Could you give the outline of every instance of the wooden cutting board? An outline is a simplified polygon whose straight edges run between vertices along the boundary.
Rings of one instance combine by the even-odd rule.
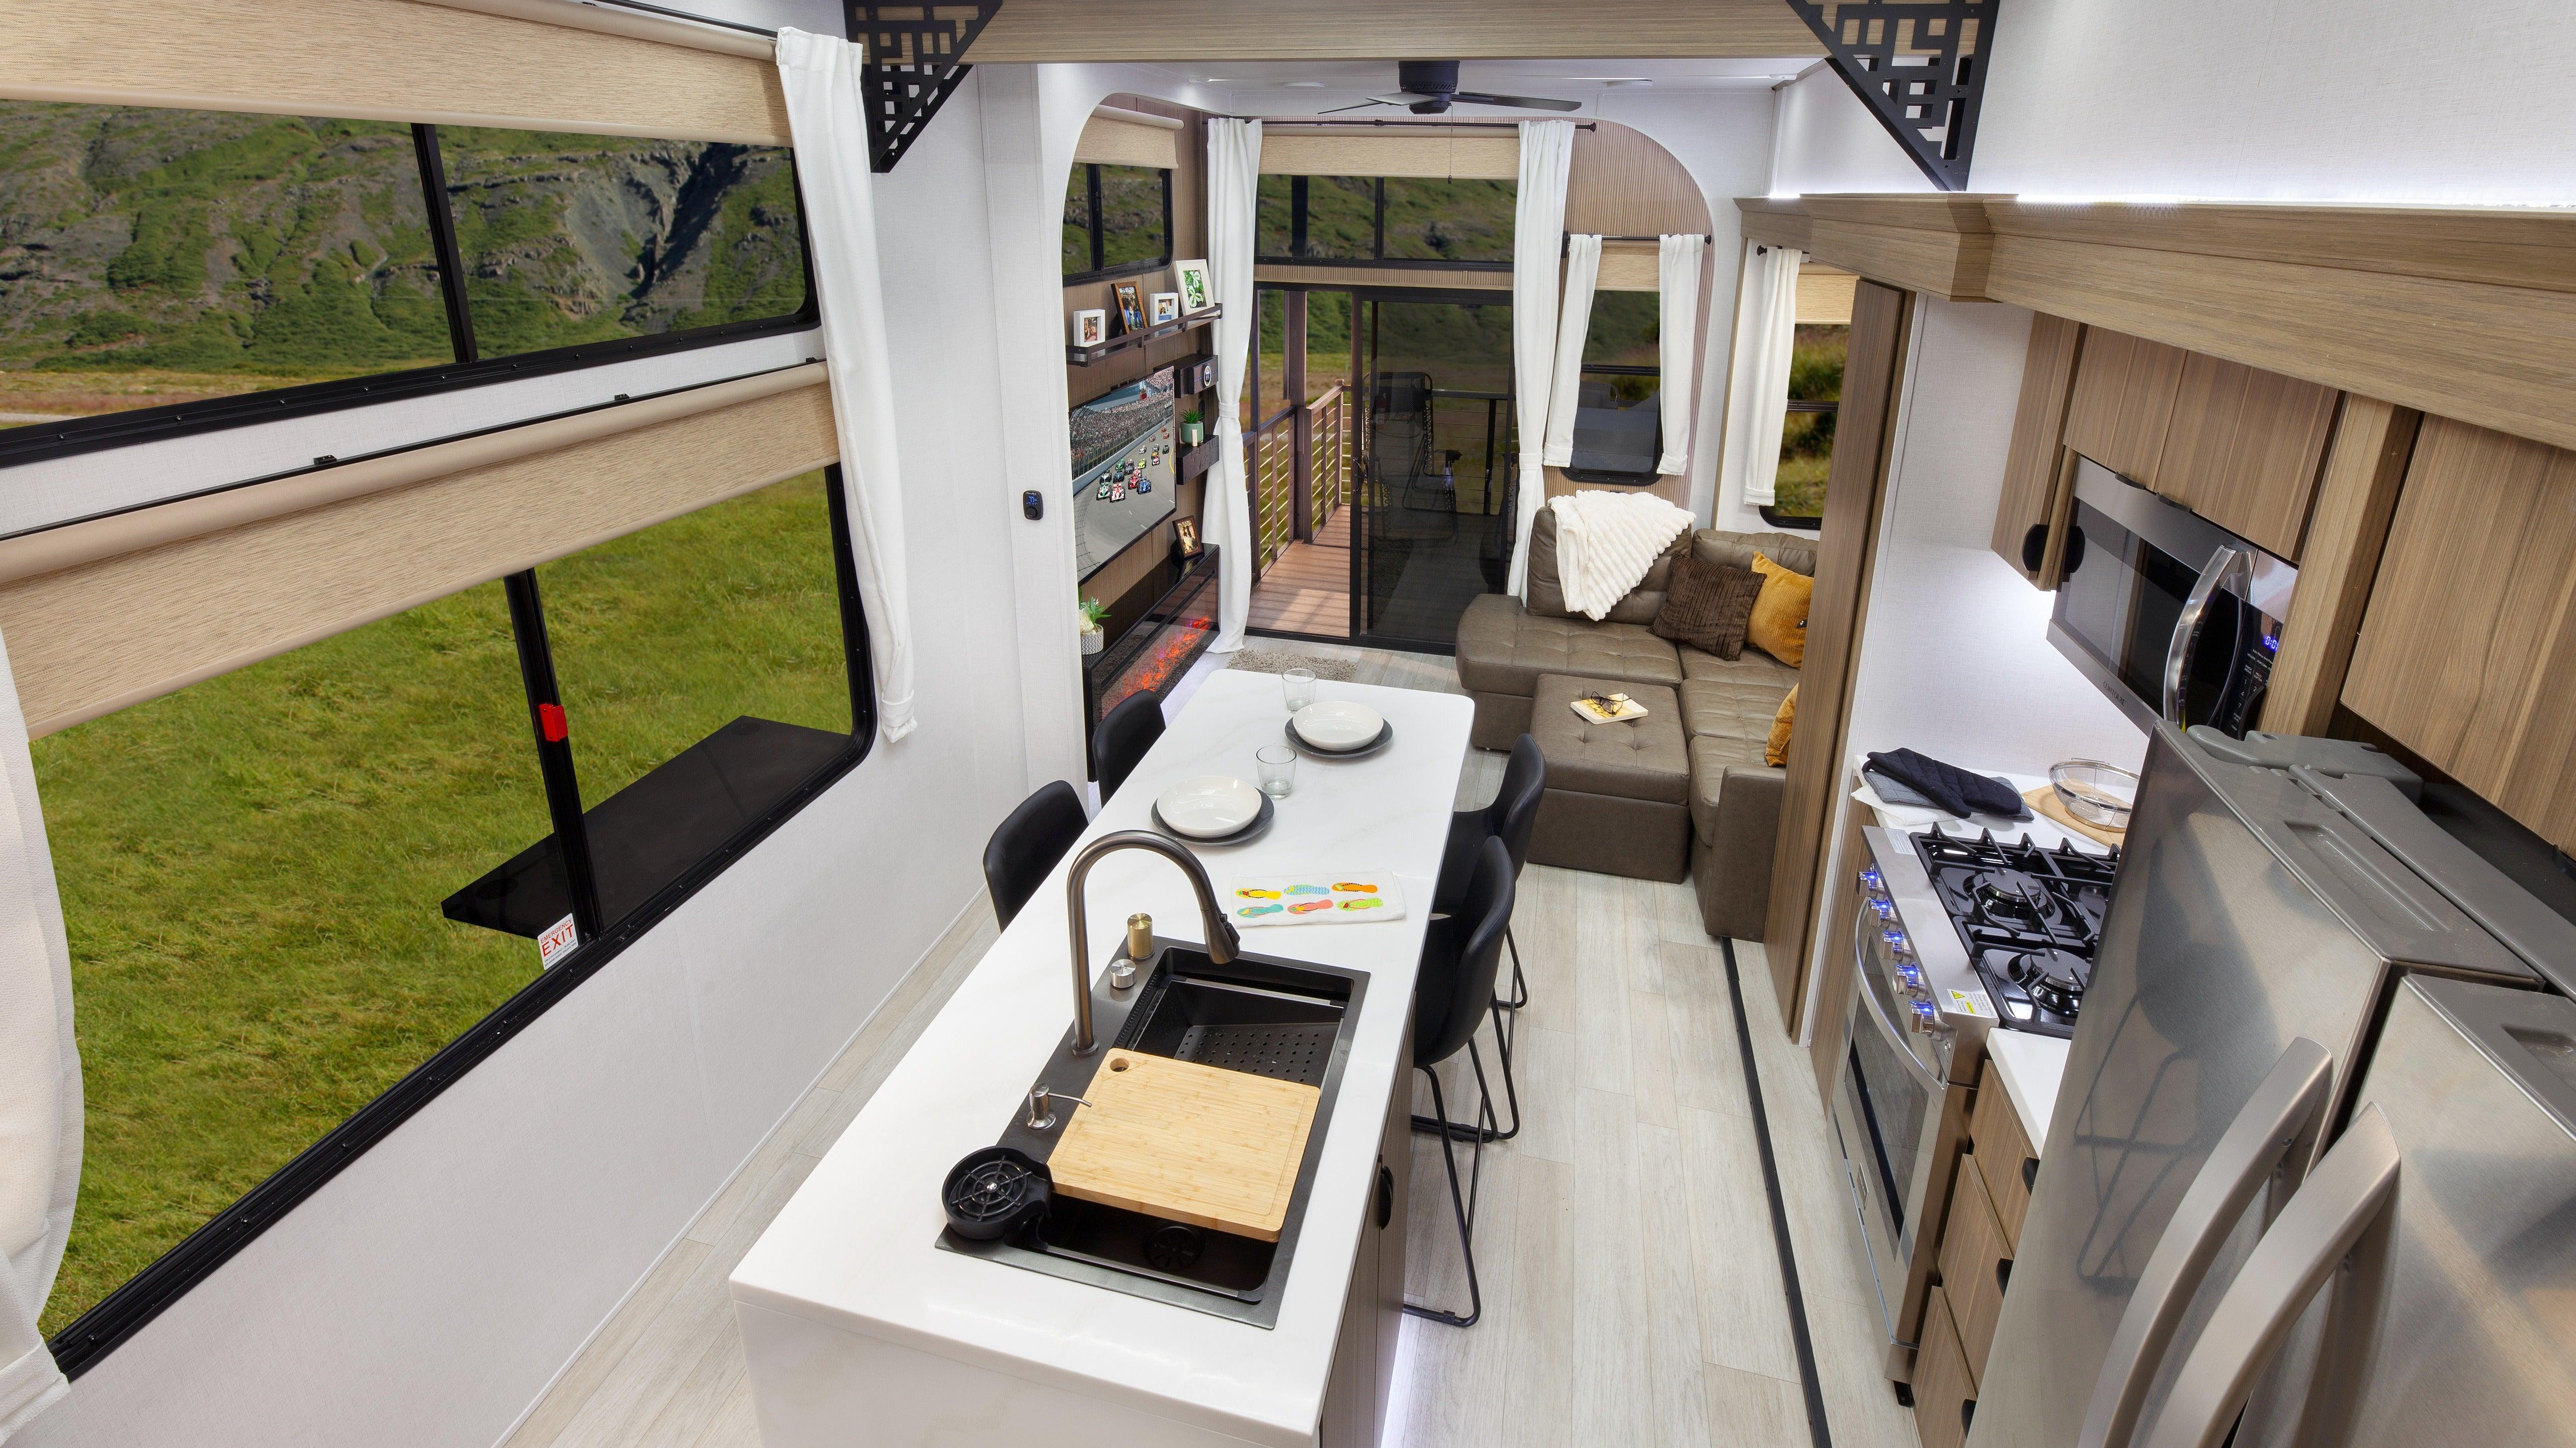
[[[1091,1105],[1076,1107],[1047,1163],[1057,1193],[1262,1240],[1278,1240],[1321,1094],[1314,1086],[1123,1050],[1110,1050],[1084,1094]]]
[[[2125,843],[2125,830],[2109,828],[2078,819],[2069,812],[2051,786],[2044,785],[2024,793],[2023,798],[2035,811],[2062,826],[2107,846],[2120,847]]]

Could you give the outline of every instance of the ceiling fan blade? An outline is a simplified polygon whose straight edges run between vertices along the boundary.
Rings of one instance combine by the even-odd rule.
[[[1318,114],[1333,114],[1385,105],[1396,105],[1402,103],[1375,98],[1371,98],[1362,102],[1347,106],[1328,109]]]
[[[1460,91],[1452,97],[1459,103],[1566,112],[1575,112],[1582,109],[1581,103],[1556,99],[1499,95]]]

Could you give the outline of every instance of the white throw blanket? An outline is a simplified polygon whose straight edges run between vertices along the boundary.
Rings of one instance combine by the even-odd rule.
[[[1650,493],[1615,493],[1593,490],[1552,498],[1557,528],[1557,557],[1560,585],[1567,608],[1598,621],[1642,580],[1656,559],[1693,521],[1690,512]]]

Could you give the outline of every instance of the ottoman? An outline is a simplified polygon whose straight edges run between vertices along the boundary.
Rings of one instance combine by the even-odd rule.
[[[1675,691],[1667,686],[1549,674],[1535,680],[1530,731],[1547,763],[1547,783],[1533,833],[1529,859],[1548,865],[1664,881],[1685,879],[1691,831],[1688,752],[1683,719]],[[1572,711],[1572,699],[1593,691],[1626,693],[1649,711],[1643,719],[1609,724],[1591,724]]]

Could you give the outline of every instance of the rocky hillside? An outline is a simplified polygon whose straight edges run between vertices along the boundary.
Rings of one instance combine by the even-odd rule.
[[[410,129],[399,124],[0,101],[0,372],[241,374],[243,387],[442,363],[453,359]],[[486,356],[794,311],[805,295],[792,169],[784,149],[443,127],[441,135],[478,339]],[[142,405],[156,397],[60,407],[65,412]]]

